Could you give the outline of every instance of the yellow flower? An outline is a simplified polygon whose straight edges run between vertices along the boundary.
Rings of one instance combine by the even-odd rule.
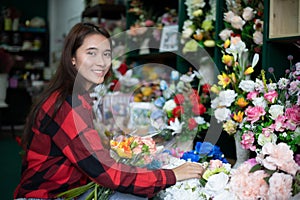
[[[210,91],[216,94],[219,94],[220,90],[218,86],[214,84],[214,85],[211,86]]]
[[[212,20],[204,20],[201,26],[205,31],[211,31],[213,28]]]
[[[144,86],[146,87],[142,87],[141,90],[142,94],[145,96],[150,96],[152,93],[152,88],[148,86]]]
[[[230,45],[230,40],[228,38],[224,43],[224,47],[225,49],[229,47]]]
[[[218,75],[219,82],[217,83],[222,86],[223,86],[224,89],[229,83],[230,85],[231,79],[230,78],[226,73],[222,72],[222,75]]]
[[[203,15],[203,10],[201,9],[199,9],[195,11],[194,10],[193,15],[194,17],[198,17]]]
[[[213,40],[206,40],[205,42],[204,40],[204,44],[203,42],[204,46],[209,47],[214,47],[215,45],[215,41]]]
[[[254,71],[253,67],[249,67],[245,70],[244,74],[247,75],[249,75],[254,72]]]
[[[229,55],[225,55],[225,53],[222,57],[222,62],[228,66],[230,66],[228,67],[232,66],[232,65],[234,61],[234,60],[233,56]]]
[[[241,123],[243,119],[244,113],[245,112],[238,111],[238,113],[235,113],[234,111],[233,119],[237,122]]]
[[[244,97],[240,97],[240,99],[239,97],[236,103],[239,107],[243,108],[247,106],[248,104],[248,103],[245,99]]]
[[[223,125],[223,129],[230,135],[231,135],[235,133],[236,133],[237,125],[233,120],[230,120],[226,121]]]
[[[235,73],[233,73],[230,75],[228,76],[230,77],[232,82],[235,83],[237,82]]]

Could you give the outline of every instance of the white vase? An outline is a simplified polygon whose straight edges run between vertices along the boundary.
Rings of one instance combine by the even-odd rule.
[[[7,89],[8,85],[8,74],[4,73],[0,73],[0,107],[6,107],[8,106],[5,102]]]
[[[233,167],[234,168],[236,169],[237,168],[243,163],[248,160],[250,155],[250,151],[246,149],[242,148],[241,141],[241,137],[240,137],[241,135],[239,131],[234,135],[236,150],[236,161]]]

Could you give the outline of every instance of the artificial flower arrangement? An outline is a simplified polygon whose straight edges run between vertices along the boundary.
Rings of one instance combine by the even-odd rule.
[[[258,54],[254,55],[251,63],[248,61],[249,59],[248,49],[246,48],[246,44],[242,41],[240,37],[231,37],[231,41],[228,40],[224,45],[223,56],[222,60],[225,65],[225,69],[218,77],[219,80],[218,85],[213,85],[210,90],[217,95],[212,99],[211,103],[211,107],[214,111],[213,113],[214,117],[219,121],[217,122],[223,123],[223,128],[229,135],[233,135],[240,129],[239,124],[243,121],[244,117],[244,113],[246,108],[249,103],[246,98],[245,93],[241,88],[244,84],[246,87],[248,82],[251,82],[250,75],[254,72],[254,68],[258,62],[259,58]]]
[[[127,165],[141,167],[149,169],[157,169],[161,167],[162,163],[157,152],[155,141],[150,137],[144,137],[128,135],[119,135],[115,136],[109,141],[111,157],[117,161],[123,163]],[[85,200],[98,200],[107,200],[112,193],[113,195],[113,190],[101,186],[93,182],[86,184],[86,185],[69,190],[60,194],[58,197],[62,197],[67,200],[70,200],[90,190],[90,192]]]
[[[196,41],[199,46],[204,48],[211,47],[215,47],[215,42],[214,38],[215,32],[216,6],[216,0],[202,0],[198,1],[190,0],[186,0],[184,4],[186,5],[187,16],[188,18],[184,21],[181,40],[184,44],[183,51],[184,53],[189,52],[197,51],[197,47],[193,41]]]
[[[242,136],[241,144],[243,148],[253,151],[260,151],[263,145],[268,142],[277,143],[282,142],[287,143],[294,152],[299,152],[300,140],[300,81],[300,63],[291,66],[291,69],[287,70],[288,74],[284,77],[280,78],[279,81],[267,83],[264,72],[262,72],[261,79],[257,79],[254,81],[241,82],[240,87],[246,94],[248,105],[245,111],[245,117],[242,124]],[[273,73],[273,70],[268,70]]]
[[[261,52],[261,47],[263,43],[263,17],[264,9],[263,0],[244,0],[240,1],[228,0],[226,1],[227,11],[228,12],[224,12],[224,24],[225,28],[218,34],[221,39],[223,44],[225,45],[231,37],[236,37],[236,36],[240,37],[242,41],[246,44],[246,48],[249,49],[250,55]]]
[[[300,191],[300,167],[293,158],[293,152],[286,143],[274,144],[270,142],[264,145],[261,151],[256,157],[245,162],[236,169],[231,172],[230,179],[227,192],[223,194],[223,198],[228,197],[239,199],[299,199]]]
[[[167,139],[176,138],[178,143],[182,142],[193,141],[198,132],[200,132],[203,130],[207,130],[209,126],[208,120],[205,119],[208,114],[205,104],[209,101],[209,96],[208,94],[210,86],[209,84],[202,84],[199,79],[201,79],[200,75],[198,71],[190,72],[187,74],[179,75],[178,71],[171,71],[171,81],[169,84],[164,80],[160,80],[160,88],[163,95],[154,100],[154,104],[163,114],[166,118],[166,124],[158,127],[155,123],[153,125],[161,135]],[[199,82],[196,90],[192,87],[192,83],[197,77]]]
[[[171,169],[186,162],[198,162],[206,169],[201,179],[191,179],[183,181],[178,182],[174,185],[157,194],[155,199],[170,200],[179,200],[183,197],[187,199],[196,200],[206,200],[212,198],[222,191],[219,189],[225,186],[227,182],[223,182],[223,184],[217,183],[215,177],[218,175],[223,177],[226,175],[228,181],[231,168],[230,164],[228,163],[223,154],[218,146],[215,146],[208,142],[199,142],[195,145],[195,149],[193,151],[185,152],[181,156],[180,158],[172,156],[168,164],[163,166],[163,168],[169,168]]]

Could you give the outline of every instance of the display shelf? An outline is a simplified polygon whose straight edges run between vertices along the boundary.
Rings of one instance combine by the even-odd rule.
[[[125,16],[126,10],[125,6],[124,5],[108,4],[99,4],[92,7],[87,7],[82,13],[82,19],[87,18],[96,17],[98,18],[98,22],[101,23],[101,19],[115,19],[113,20],[121,19],[122,16]]]
[[[269,5],[269,38],[278,38],[294,36],[300,36],[300,4],[299,0],[270,0]]]

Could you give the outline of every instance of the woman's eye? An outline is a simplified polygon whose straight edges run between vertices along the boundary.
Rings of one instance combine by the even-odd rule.
[[[105,51],[104,53],[104,57],[105,56],[111,57],[111,51]]]
[[[95,56],[93,55],[97,55],[96,54],[95,52],[87,52],[87,54]]]

